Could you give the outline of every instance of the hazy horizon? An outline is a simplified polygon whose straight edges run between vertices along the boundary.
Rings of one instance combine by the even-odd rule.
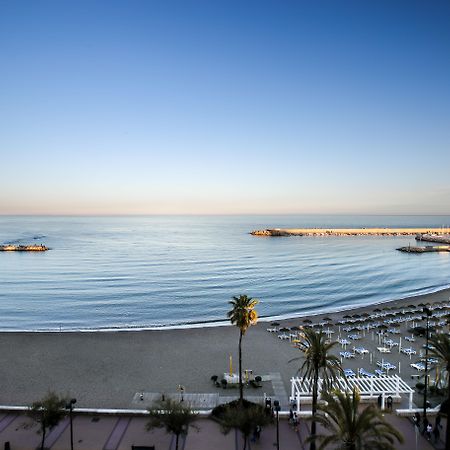
[[[450,58],[449,2],[325,0],[316,1],[243,3],[112,1],[106,2],[0,1],[0,97],[0,141],[2,168],[0,183],[0,215],[234,215],[245,214],[450,215]]]

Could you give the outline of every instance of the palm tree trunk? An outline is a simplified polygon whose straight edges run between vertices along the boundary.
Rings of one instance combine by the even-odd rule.
[[[178,450],[179,440],[179,434],[176,434],[176,443],[175,450]]]
[[[246,450],[247,446],[247,442],[248,438],[247,435],[243,434],[244,440],[244,445],[243,450]]]
[[[242,340],[242,330],[240,330],[239,345],[239,364],[238,362],[239,368],[239,394],[240,398],[239,398],[241,405],[243,402],[243,392],[242,373],[242,352],[241,348]]]
[[[312,439],[310,445],[310,450],[316,450],[316,422],[315,420],[317,407],[318,391],[318,369],[314,374],[313,382],[312,411],[311,433],[311,437]]]
[[[44,450],[44,444],[46,432],[46,428],[44,427],[42,427],[42,437],[41,446],[41,450]]]
[[[450,450],[450,367],[447,367],[448,375],[448,388],[447,409],[447,416],[446,433],[445,450]]]

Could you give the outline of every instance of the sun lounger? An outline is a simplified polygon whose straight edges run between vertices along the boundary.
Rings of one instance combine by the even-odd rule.
[[[282,334],[278,335],[278,338],[281,340],[289,340],[290,338],[290,336],[286,334]]]
[[[390,348],[384,347],[377,347],[377,350],[381,353],[391,353],[391,352]]]
[[[361,335],[357,334],[350,334],[352,335],[348,335],[348,338],[352,340],[358,340],[362,338]]]
[[[402,347],[401,352],[409,356],[413,354],[416,354],[417,353],[416,350],[415,350],[411,348],[403,348]]]
[[[353,351],[361,355],[364,354],[368,354],[369,352],[368,350],[363,347],[355,347],[357,348],[353,348]]]
[[[396,368],[396,366],[391,363],[387,361],[381,362],[383,361],[377,361],[376,365],[380,367],[383,369],[388,371],[389,370],[395,370]]]
[[[369,377],[375,377],[375,374],[368,372],[364,369],[362,368],[359,369],[359,374],[360,376]]]

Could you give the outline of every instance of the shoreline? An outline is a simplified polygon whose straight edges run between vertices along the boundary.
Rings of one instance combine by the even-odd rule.
[[[217,319],[212,321],[196,322],[181,324],[151,326],[119,327],[92,328],[78,329],[63,328],[45,329],[34,329],[0,330],[0,335],[4,333],[16,334],[25,333],[33,333],[40,334],[47,333],[51,334],[70,333],[116,333],[139,332],[155,332],[169,330],[184,330],[232,326],[228,320]],[[293,314],[266,316],[260,316],[257,323],[269,323],[275,321],[284,322],[288,322],[308,317],[314,317],[322,315],[337,314],[345,314],[349,312],[356,312],[370,308],[393,303],[400,303],[412,301],[418,297],[428,296],[442,292],[448,291],[450,300],[450,284],[444,286],[427,290],[418,294],[408,295],[400,298],[383,300],[368,304],[349,305],[335,308],[326,308]]]

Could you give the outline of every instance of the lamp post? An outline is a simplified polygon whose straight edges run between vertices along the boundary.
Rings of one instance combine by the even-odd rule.
[[[279,450],[279,413],[281,409],[280,404],[278,400],[274,400],[274,409],[276,412],[276,435],[277,439],[276,446],[277,450]]]
[[[72,398],[66,405],[66,409],[69,409],[70,427],[70,436],[71,450],[75,449],[74,448],[73,443],[73,419],[72,415],[73,411],[73,405],[78,401],[74,398]]]
[[[426,315],[426,336],[425,359],[425,370],[424,403],[423,412],[424,422],[427,417],[426,415],[427,403],[428,378],[428,356],[429,334],[429,317],[432,315],[431,310],[424,306],[423,311]]]

